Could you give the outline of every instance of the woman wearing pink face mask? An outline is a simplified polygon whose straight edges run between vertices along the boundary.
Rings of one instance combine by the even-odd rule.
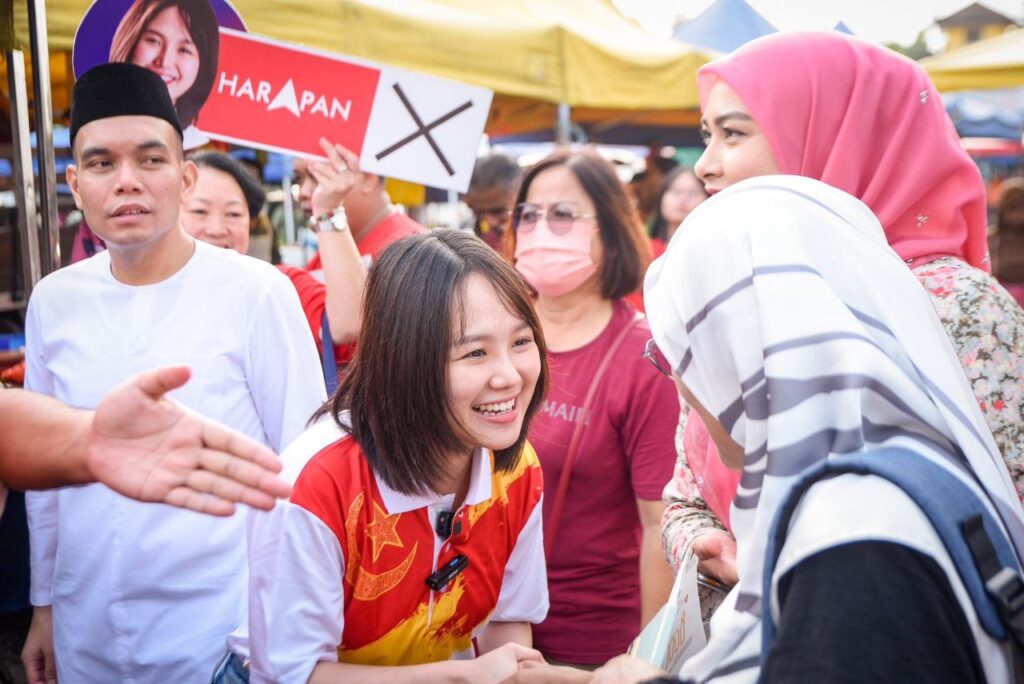
[[[748,177],[782,173],[814,178],[852,194],[869,206],[882,224],[889,243],[922,283],[947,331],[1019,493],[1024,490],[1024,312],[988,273],[985,194],[979,171],[963,150],[935,87],[921,67],[889,50],[833,32],[780,34],[760,39],[702,68],[698,75],[706,150],[694,169],[711,195]],[[703,560],[701,569],[731,583],[736,581],[735,543],[723,529],[736,488],[736,475],[723,468],[700,420],[690,415],[676,475],[664,494],[668,505],[663,532],[666,551],[676,564],[690,544]]]
[[[675,458],[672,441],[679,410],[675,387],[642,357],[651,334],[645,321],[623,297],[638,288],[650,257],[648,240],[611,165],[592,151],[554,153],[527,172],[517,194],[511,235],[517,268],[537,292],[536,307],[548,346],[551,385],[544,406],[535,418],[528,436],[540,459],[545,477],[544,516],[551,607],[546,622],[534,628],[534,644],[549,660],[584,667],[598,665],[624,650],[666,599],[672,579],[660,550],[661,490],[669,479]]]

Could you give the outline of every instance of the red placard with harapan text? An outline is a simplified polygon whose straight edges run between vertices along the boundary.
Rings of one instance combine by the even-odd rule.
[[[220,53],[218,70],[211,94],[201,111],[196,126],[206,135],[221,140],[289,152],[303,152],[319,158],[323,153],[318,141],[322,137],[340,143],[357,154],[361,154],[381,73],[380,69],[236,31],[221,29],[220,34]]]

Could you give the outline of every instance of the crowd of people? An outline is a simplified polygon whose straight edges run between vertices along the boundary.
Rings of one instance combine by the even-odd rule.
[[[300,203],[318,239],[319,255],[305,267],[271,266],[246,255],[250,227],[266,197],[249,170],[219,151],[185,156],[180,102],[153,71],[129,58],[92,69],[75,84],[68,183],[88,225],[107,248],[40,281],[27,316],[26,389],[96,413],[60,412],[40,432],[74,421],[82,436],[69,441],[86,465],[28,475],[6,464],[23,443],[4,444],[1,477],[26,488],[80,485],[27,494],[33,615],[21,656],[29,681],[358,682],[717,682],[1022,682],[1024,591],[1024,311],[1012,295],[1024,287],[1024,184],[1008,181],[989,248],[984,187],[924,70],[896,53],[838,33],[793,33],[762,38],[703,67],[698,74],[705,150],[695,167],[670,169],[647,217],[609,163],[592,149],[560,149],[527,169],[499,153],[480,159],[465,199],[475,216],[473,231],[422,228],[392,205],[382,177],[361,170],[357,154],[324,139],[322,161],[296,161]],[[709,644],[673,674],[623,653],[669,598],[674,578],[695,556]],[[149,454],[115,469],[113,454]],[[174,425],[173,449],[151,449]],[[143,52],[126,38],[125,56]]]

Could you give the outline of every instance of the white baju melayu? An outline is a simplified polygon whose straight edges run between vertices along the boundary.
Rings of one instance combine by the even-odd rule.
[[[170,278],[154,285],[128,286],[112,277],[108,251],[43,278],[31,296],[27,324],[27,387],[81,408],[94,408],[103,396],[134,373],[158,366],[184,364],[192,368],[192,380],[169,396],[203,415],[218,420],[280,452],[298,433],[326,397],[319,362],[293,286],[274,267],[254,259],[198,242],[191,260]],[[32,604],[53,606],[55,652],[60,682],[196,682],[208,680],[229,633],[245,618],[247,575],[244,509],[229,518],[215,518],[166,506],[134,502],[98,484],[29,495],[27,503],[31,534]]]

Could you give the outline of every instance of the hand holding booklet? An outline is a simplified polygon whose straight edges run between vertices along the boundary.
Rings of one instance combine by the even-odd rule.
[[[674,675],[678,673],[684,662],[703,648],[707,642],[701,618],[697,584],[697,559],[692,553],[688,553],[681,564],[680,569],[667,602],[644,629],[630,647],[629,653],[650,663]]]

